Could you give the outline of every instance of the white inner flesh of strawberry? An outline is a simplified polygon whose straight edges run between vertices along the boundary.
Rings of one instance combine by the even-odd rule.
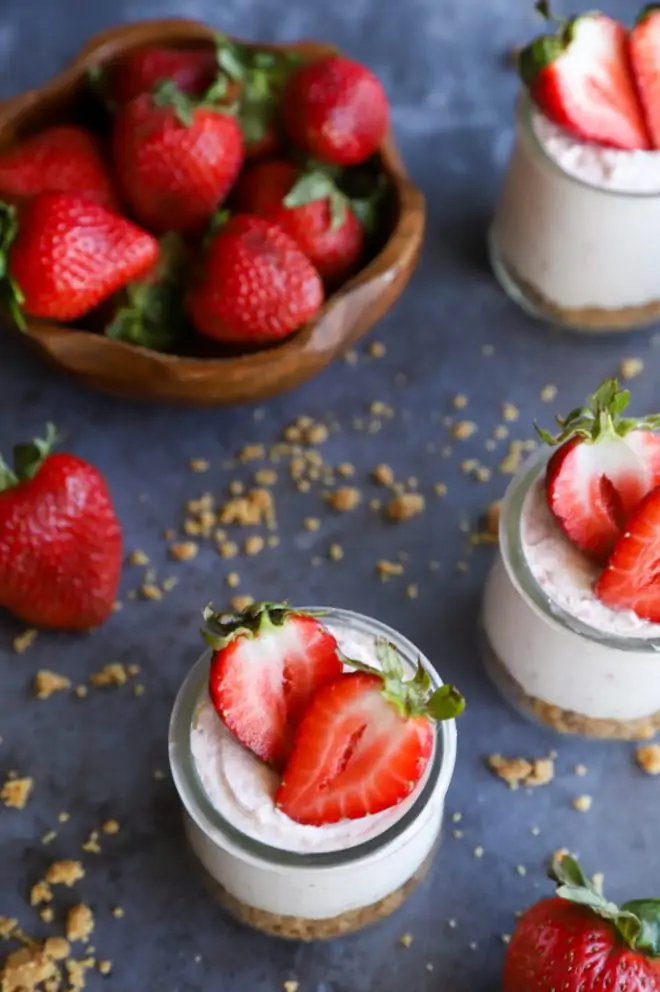
[[[295,624],[285,624],[276,631],[264,633],[254,639],[246,638],[241,641],[240,658],[243,682],[247,693],[251,711],[257,714],[262,713],[264,698],[271,702],[278,701],[283,710],[282,719],[284,720],[285,697],[283,689],[286,684],[285,664],[296,656],[304,656],[308,648],[307,642],[301,637]]]
[[[592,444],[587,443],[577,446],[573,452],[574,458],[571,470],[575,472],[573,482],[578,499],[588,510],[593,507],[593,488],[595,480],[608,479],[616,490],[621,500],[622,519],[616,522],[622,527],[626,517],[643,497],[656,483],[658,465],[654,464],[650,454],[659,459],[650,445],[656,441],[653,436],[641,431],[635,431],[623,438],[603,439]]]

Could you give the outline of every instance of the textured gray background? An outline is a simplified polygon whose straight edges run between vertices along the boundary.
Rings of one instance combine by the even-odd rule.
[[[293,416],[333,411],[344,427],[324,448],[328,461],[354,461],[366,490],[368,469],[380,461],[392,463],[399,477],[414,474],[429,497],[427,513],[399,528],[387,527],[365,508],[339,518],[324,515],[318,535],[302,531],[301,516],[318,513],[318,497],[299,495],[286,478],[277,485],[282,548],[237,562],[244,588],[258,597],[325,602],[375,614],[415,639],[445,676],[461,684],[470,706],[460,724],[459,760],[448,809],[462,811],[463,839],[446,838],[429,881],[397,916],[372,931],[329,946],[296,946],[265,939],[228,922],[188,874],[175,794],[169,780],[154,781],[153,769],[165,767],[168,712],[181,677],[199,650],[197,632],[199,605],[226,595],[222,576],[231,568],[209,549],[178,570],[183,582],[163,603],[132,603],[92,637],[45,635],[21,658],[9,650],[19,626],[1,616],[0,777],[13,767],[36,778],[34,797],[24,812],[0,810],[0,914],[18,915],[28,932],[47,932],[25,904],[26,890],[53,857],[75,857],[88,832],[109,814],[122,821],[121,835],[104,841],[102,854],[85,856],[87,874],[78,892],[97,912],[96,948],[116,963],[112,978],[91,977],[90,986],[187,992],[209,987],[231,992],[278,990],[286,978],[298,978],[301,992],[432,992],[490,992],[497,987],[505,934],[514,927],[513,913],[550,889],[543,875],[546,857],[562,844],[585,855],[587,870],[604,870],[611,897],[648,895],[660,886],[648,869],[657,825],[657,783],[634,768],[632,747],[564,741],[519,719],[501,704],[481,673],[476,640],[477,603],[491,551],[476,550],[465,575],[453,570],[465,547],[460,520],[476,521],[484,505],[502,494],[506,479],[495,470],[491,483],[478,485],[460,472],[461,457],[478,457],[495,467],[505,452],[486,453],[483,439],[500,420],[501,402],[509,399],[522,410],[511,436],[526,437],[535,416],[549,421],[551,410],[538,395],[548,381],[559,385],[558,409],[568,410],[629,354],[645,358],[646,371],[635,384],[638,409],[658,407],[654,376],[657,360],[650,334],[598,341],[550,335],[511,306],[488,274],[483,239],[510,140],[515,81],[502,60],[508,47],[530,36],[535,20],[522,0],[433,0],[269,3],[265,0],[97,2],[39,0],[3,0],[0,10],[0,95],[7,95],[46,80],[92,32],[121,20],[180,14],[205,18],[223,29],[263,39],[309,35],[330,39],[371,64],[382,76],[394,106],[394,121],[408,166],[429,200],[428,234],[423,260],[405,296],[372,336],[387,344],[387,358],[350,367],[340,362],[298,393],[268,404],[266,419],[256,423],[250,410],[184,412],[140,407],[89,394],[36,362],[16,340],[0,337],[0,439],[3,449],[55,418],[72,448],[106,471],[125,529],[127,549],[144,547],[163,576],[176,570],[166,562],[162,530],[176,523],[183,501],[210,487],[217,492],[238,473],[221,467],[245,442],[274,440]],[[49,667],[78,680],[112,660],[142,664],[146,694],[136,699],[127,690],[94,692],[84,702],[63,694],[43,704],[29,697],[29,680],[38,668]],[[558,779],[546,790],[510,793],[483,769],[482,756],[492,752],[538,756],[558,747]],[[480,432],[444,460],[426,447],[445,443],[441,419],[456,392],[467,392]],[[403,550],[409,555],[406,580],[420,582],[420,598],[406,601],[402,579],[382,585],[374,578],[374,562]],[[389,400],[398,412],[379,434],[367,437],[350,426],[372,400]],[[64,807],[73,817],[47,849],[38,841]],[[310,566],[334,539],[345,548],[344,562]],[[189,457],[210,457],[213,471],[198,477],[186,471]],[[571,798],[587,791],[595,800],[588,815],[573,812]],[[434,499],[431,485],[440,479],[450,486],[445,500]],[[571,772],[579,760],[590,767],[586,780]],[[630,4],[607,2],[608,11],[625,15]],[[397,943],[406,930],[415,936],[410,950]],[[137,571],[127,569],[123,586],[135,587]],[[108,910],[117,903],[127,910],[120,922]],[[429,572],[429,558],[442,561],[440,573]],[[492,358],[481,354],[484,343],[495,346]],[[482,861],[472,856],[477,844],[486,849]],[[395,385],[395,373],[405,373],[407,384]]]

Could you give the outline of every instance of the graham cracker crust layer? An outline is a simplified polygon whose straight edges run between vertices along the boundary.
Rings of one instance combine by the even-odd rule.
[[[435,855],[436,844],[429,855],[411,878],[402,886],[378,902],[325,919],[312,919],[294,915],[279,915],[255,908],[237,899],[212,877],[201,863],[195,858],[206,887],[218,902],[238,921],[269,935],[291,940],[307,942],[335,939],[358,931],[390,915],[399,908],[425,878]]]
[[[614,309],[599,308],[594,306],[581,308],[567,308],[561,307],[552,301],[535,286],[520,275],[516,268],[510,264],[508,260],[503,260],[512,280],[517,284],[521,292],[537,311],[555,323],[588,333],[593,332],[620,331],[648,326],[660,319],[660,298],[643,305],[625,307]]]
[[[498,657],[484,634],[485,660],[485,667],[493,682],[505,698],[512,702],[515,707],[525,715],[529,716],[563,734],[570,734],[596,739],[606,739],[632,741],[651,740],[660,729],[660,710],[646,717],[625,721],[610,719],[597,719],[547,703],[536,697],[527,694]]]

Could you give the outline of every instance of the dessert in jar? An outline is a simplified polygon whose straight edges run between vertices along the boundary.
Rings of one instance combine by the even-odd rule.
[[[630,394],[610,379],[601,385],[585,406],[558,420],[561,429],[556,437],[540,432],[552,449],[537,453],[519,472],[508,489],[501,508],[498,557],[485,585],[482,612],[487,668],[497,686],[523,712],[562,732],[602,738],[647,739],[660,728],[660,434],[660,417],[634,418],[624,416]]]
[[[532,314],[570,328],[587,331],[615,331],[648,325],[660,318],[660,84],[660,11],[648,8],[631,31],[605,14],[590,13],[556,24],[556,33],[539,37],[521,52],[518,65],[524,86],[517,107],[515,144],[489,236],[491,261],[498,280],[511,298]]]
[[[170,726],[169,749],[173,777],[183,805],[187,838],[209,887],[234,916],[257,929],[283,937],[306,940],[331,938],[359,929],[395,911],[425,875],[439,840],[446,794],[453,772],[456,753],[455,717],[463,710],[463,699],[454,687],[443,684],[431,665],[409,641],[378,621],[344,610],[294,610],[275,604],[255,604],[239,615],[220,615],[209,606],[204,612],[209,648],[187,676],[175,703]]]

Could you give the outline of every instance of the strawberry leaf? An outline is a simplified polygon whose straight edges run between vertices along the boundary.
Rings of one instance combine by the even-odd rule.
[[[208,629],[201,629],[202,638],[215,650],[221,650],[239,636],[255,638],[284,624],[288,617],[294,614],[319,618],[325,615],[322,611],[302,611],[289,607],[287,603],[257,602],[238,613],[224,613],[214,610],[212,604],[208,604],[201,612]]]
[[[456,718],[462,714],[465,708],[465,700],[461,693],[453,686],[445,684],[435,691],[427,702],[427,712],[435,721],[440,722]]]
[[[555,418],[560,429],[558,434],[554,435],[535,426],[536,431],[544,442],[550,445],[557,445],[577,436],[590,443],[594,443],[601,439],[620,438],[634,430],[644,430],[653,431],[660,430],[660,415],[655,414],[636,418],[624,417],[620,416],[630,402],[630,392],[619,388],[617,379],[609,379],[604,381],[587,401],[585,406],[573,410],[565,417]]]
[[[27,326],[22,309],[24,298],[22,291],[11,275],[9,269],[9,255],[11,247],[18,233],[18,227],[17,212],[15,207],[0,201],[0,294],[4,305],[20,330],[25,331]]]
[[[640,922],[641,927],[634,939],[634,949],[644,952],[656,957],[660,956],[660,899],[643,899],[626,902],[621,908],[623,912],[630,913]]]
[[[17,485],[19,481],[16,475],[0,455],[0,493]]]
[[[46,459],[60,439],[57,429],[53,423],[47,423],[46,428],[46,434],[44,438],[35,438],[31,442],[15,445],[13,451],[14,473],[18,482],[33,479]]]
[[[195,100],[188,95],[182,92],[172,80],[165,80],[157,85],[152,93],[152,99],[154,104],[159,107],[171,107],[180,123],[186,127],[191,127],[195,109],[201,105],[201,101]]]

